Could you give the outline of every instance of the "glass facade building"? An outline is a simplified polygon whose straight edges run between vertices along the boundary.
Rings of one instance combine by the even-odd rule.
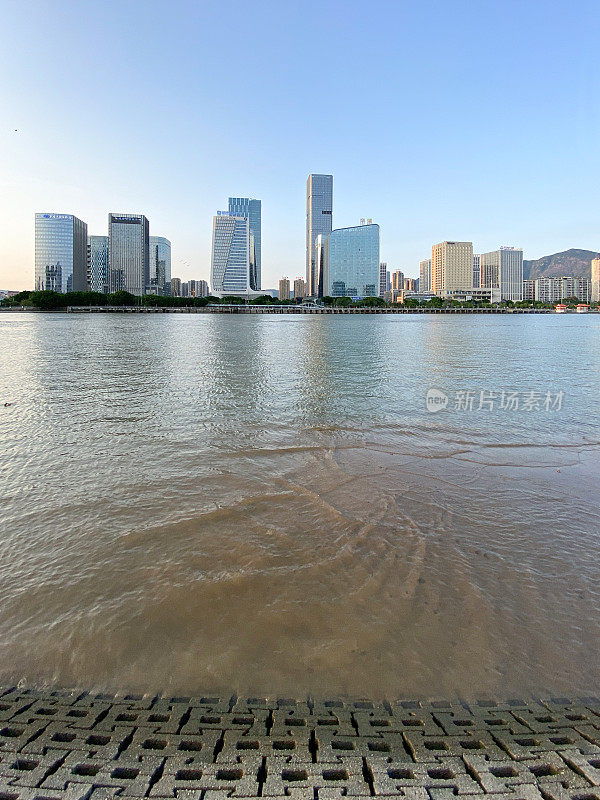
[[[251,252],[254,245],[248,216],[232,215],[225,211],[217,213],[213,220],[212,250],[211,263],[211,282],[212,291],[217,295],[247,293],[251,292],[250,279]]]
[[[307,180],[306,231],[306,287],[308,296],[318,296],[319,290],[320,271],[317,261],[317,237],[321,235],[327,237],[332,230],[333,175],[311,174]]]
[[[170,293],[171,273],[171,242],[164,237],[156,236],[149,236],[149,273],[151,286],[156,288],[157,293],[163,295]]]
[[[228,201],[228,211],[231,216],[244,216],[248,218],[250,231],[253,237],[253,245],[251,253],[250,278],[250,287],[253,291],[257,291],[261,289],[261,265],[262,261],[261,252],[261,201],[253,198],[234,198],[230,197]]]
[[[114,292],[120,290],[124,290],[139,296],[144,294],[149,283],[149,221],[144,215],[134,214],[119,214],[109,213],[108,223],[109,233],[109,291]]]
[[[104,293],[108,292],[108,236],[88,235],[87,256],[88,260],[87,267],[87,281],[89,290]]]
[[[322,294],[335,297],[348,296],[358,299],[369,296],[379,296],[380,233],[379,225],[371,223],[354,227],[343,228],[334,230],[326,237],[320,236],[318,242],[320,275],[319,282]]]
[[[480,287],[500,289],[501,300],[509,300],[517,302],[523,300],[523,251],[512,247],[503,247],[498,250],[486,253],[480,255]]]
[[[71,214],[37,213],[35,217],[35,290],[51,290],[62,293],[70,291],[85,291],[87,287],[87,224]]]

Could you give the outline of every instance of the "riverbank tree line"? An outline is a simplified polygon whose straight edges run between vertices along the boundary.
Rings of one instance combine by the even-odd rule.
[[[129,306],[176,307],[202,307],[211,304],[244,304],[248,302],[253,305],[295,305],[295,300],[280,300],[267,294],[261,295],[248,301],[238,296],[175,297],[152,295],[136,296],[126,291],[119,291],[107,294],[92,291],[60,293],[52,291],[23,291],[0,301],[0,307],[32,307],[41,310],[57,310],[71,306]],[[408,308],[446,308],[459,307],[468,308],[491,307],[490,302],[485,300],[459,301],[434,297],[429,300],[406,299],[404,305]],[[336,297],[326,296],[317,301],[328,307],[383,307],[393,305],[378,297],[367,297],[360,300],[354,300],[350,297]],[[552,309],[556,303],[544,303],[537,301],[524,301],[518,302],[504,301],[493,305],[496,307],[537,308]],[[574,307],[581,302],[577,297],[570,297],[562,302],[569,307]]]

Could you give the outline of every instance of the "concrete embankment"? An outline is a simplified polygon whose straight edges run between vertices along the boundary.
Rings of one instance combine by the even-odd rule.
[[[427,701],[371,702],[367,700],[255,698],[228,696],[183,697],[93,694],[77,691],[39,691],[14,688],[0,690],[0,797],[4,800],[106,800],[117,797],[177,798],[183,800],[220,800],[229,797],[289,797],[306,800],[383,795],[419,800],[443,800],[488,795],[499,800],[600,800],[600,700],[593,698],[461,702]]]
[[[69,307],[65,309],[68,313],[196,313],[205,314],[209,313],[234,314],[278,314],[282,315],[297,314],[332,314],[336,315],[345,314],[426,314],[542,314],[555,313],[553,309],[468,308],[416,308],[376,307],[354,308],[311,306],[273,306],[233,305],[220,304],[201,307],[157,307],[133,306]]]

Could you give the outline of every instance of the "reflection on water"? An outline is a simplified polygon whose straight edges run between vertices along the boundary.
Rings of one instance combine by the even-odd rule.
[[[145,318],[6,314],[0,317],[0,418],[3,533],[0,542],[0,679],[189,692],[205,690],[398,696],[593,690],[598,687],[600,515],[598,511],[600,326],[597,317],[245,317],[165,315]],[[425,393],[432,386],[453,394],[462,390],[565,391],[564,408],[553,412],[490,411],[426,413]]]

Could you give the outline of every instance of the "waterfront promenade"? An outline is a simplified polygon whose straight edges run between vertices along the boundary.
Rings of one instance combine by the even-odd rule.
[[[0,310],[9,313],[31,312],[36,313],[88,313],[99,314],[103,313],[138,314],[253,314],[306,315],[373,314],[377,315],[402,314],[533,314],[555,314],[555,309],[501,308],[496,307],[484,308],[461,308],[387,307],[333,307],[302,305],[262,305],[221,304],[198,307],[109,306],[71,306],[49,311],[26,307],[1,309]],[[591,310],[586,313],[599,313],[598,310]]]
[[[486,795],[497,800],[600,800],[600,701],[596,698],[547,698],[535,700],[452,702],[383,701],[324,699],[244,698],[235,696],[171,697],[96,694],[77,691],[40,691],[9,688],[0,691],[0,797],[4,800],[90,800],[131,797],[176,798],[183,800],[218,800],[229,797],[291,797],[300,800],[318,800],[344,797],[393,796],[416,800],[445,800]]]

